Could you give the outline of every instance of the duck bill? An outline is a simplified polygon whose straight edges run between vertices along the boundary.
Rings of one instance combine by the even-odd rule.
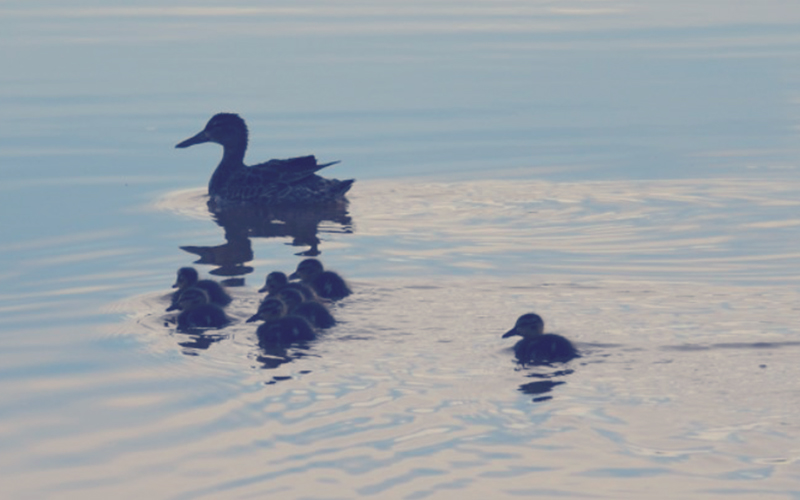
[[[185,140],[181,142],[174,147],[179,148],[186,148],[201,143],[210,142],[209,138],[205,132],[205,129],[194,136]]]
[[[268,285],[266,285],[257,291],[259,292],[257,293],[262,293],[270,291],[268,290]]]
[[[301,276],[296,272],[295,272],[288,276],[289,281],[290,280],[296,280],[301,279]]]
[[[172,304],[165,310],[168,312],[176,310],[180,309],[179,308],[178,304]]]
[[[510,330],[503,335],[502,338],[507,338],[518,334],[516,330],[516,328],[514,328]]]
[[[255,314],[245,321],[248,323],[258,321],[260,317],[259,314]]]

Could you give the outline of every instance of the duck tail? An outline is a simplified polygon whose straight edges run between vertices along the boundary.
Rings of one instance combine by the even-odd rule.
[[[318,170],[324,168],[337,164],[341,163],[341,161],[337,160],[338,161],[334,161],[327,163],[321,164],[317,164],[317,166]]]
[[[349,180],[339,181],[338,185],[334,187],[335,196],[344,196],[348,192],[355,180],[356,179],[347,179]]]

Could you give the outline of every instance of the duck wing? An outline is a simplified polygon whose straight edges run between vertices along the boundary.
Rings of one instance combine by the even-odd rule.
[[[255,177],[262,180],[259,182],[275,182],[279,183],[292,184],[302,180],[312,175],[323,168],[339,163],[338,161],[321,164],[318,163],[314,155],[305,156],[286,159],[275,159],[259,164],[251,166],[247,169],[250,176]]]

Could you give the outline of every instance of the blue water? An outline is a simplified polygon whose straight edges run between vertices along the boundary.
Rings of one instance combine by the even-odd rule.
[[[786,2],[611,2],[432,1],[422,2],[189,3],[4,2],[0,7],[0,176],[0,480],[4,498],[405,498],[723,498],[799,498],[797,400],[799,228],[800,7]],[[248,163],[314,153],[322,161],[342,160],[323,175],[355,180],[347,213],[317,220],[320,259],[349,279],[355,293],[332,309],[340,324],[309,348],[292,350],[289,364],[259,350],[252,325],[244,322],[255,310],[265,274],[276,269],[291,271],[312,246],[305,222],[250,226],[248,237],[233,242],[205,207],[205,187],[221,152],[215,144],[173,149],[219,111],[240,112],[251,130]],[[165,310],[177,269],[198,260],[185,246],[212,248],[217,264],[194,264],[204,276],[243,278],[243,286],[231,287],[233,325],[205,338],[177,332]],[[512,341],[500,337],[521,313],[541,313],[548,328],[574,340],[585,356],[565,367],[520,369],[513,361]]]

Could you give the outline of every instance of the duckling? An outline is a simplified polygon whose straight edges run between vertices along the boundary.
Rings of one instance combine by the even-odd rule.
[[[268,295],[272,295],[282,288],[287,285],[288,279],[285,273],[278,271],[274,271],[269,273],[266,277],[265,285],[257,291],[260,293],[268,292]]]
[[[301,292],[293,288],[285,287],[277,292],[276,297],[283,301],[286,305],[287,309],[289,312],[293,311],[295,307],[304,302],[305,300]]]
[[[316,339],[316,332],[310,323],[305,318],[290,315],[266,322],[259,326],[256,332],[259,342],[262,347],[266,346],[283,345],[308,341]]]
[[[191,267],[186,267],[178,269],[177,278],[173,288],[179,288],[172,296],[172,303],[167,311],[178,309],[177,303],[183,291],[190,287],[200,288],[206,291],[211,303],[221,307],[227,306],[232,300],[231,298],[220,284],[212,280],[200,280],[197,271]]]
[[[188,287],[180,295],[175,308],[182,310],[177,319],[178,330],[185,330],[193,328],[220,328],[226,325],[230,322],[222,309],[218,306],[209,302],[209,297],[207,292],[201,288],[193,287]]]
[[[297,305],[291,310],[291,314],[303,317],[308,320],[311,324],[317,328],[322,329],[330,328],[336,324],[336,320],[327,308],[319,302],[315,301],[306,301]]]
[[[355,180],[324,179],[314,173],[339,161],[319,164],[314,156],[306,156],[279,160],[275,159],[249,167],[244,164],[244,157],[248,142],[248,131],[244,120],[236,114],[228,113],[219,113],[212,117],[201,132],[177,144],[175,148],[185,148],[199,143],[213,142],[223,146],[223,156],[210,180],[208,192],[212,198],[235,202],[255,202],[260,204],[281,205],[306,205],[344,201],[344,196]]]
[[[335,325],[336,321],[326,306],[319,302],[316,294],[312,288],[300,282],[288,283],[285,273],[275,271],[267,275],[265,286],[258,292],[269,292],[259,308],[264,307],[267,302],[277,298],[281,303],[285,303],[288,308],[288,313],[306,318],[314,327],[324,329]],[[247,321],[254,321],[259,315],[258,313]]]
[[[337,274],[331,271],[325,271],[321,263],[316,259],[311,258],[303,260],[299,263],[295,272],[288,279],[299,279],[313,288],[319,296],[325,298],[333,300],[338,300],[351,294],[351,291],[343,279]]]
[[[287,310],[285,305],[280,299],[268,298],[260,306],[258,312],[246,321],[250,322],[260,320],[266,321],[256,331],[261,346],[270,345],[283,345],[316,339],[316,333],[313,327],[305,318],[291,315],[285,316]]]
[[[271,298],[267,297],[259,306],[258,311],[245,322],[252,322],[260,320],[269,321],[280,318],[286,315],[287,311],[285,303],[281,300],[277,298]]]
[[[265,286],[258,290],[259,293],[268,292],[268,297],[275,296],[282,288],[293,288],[301,293],[305,301],[313,301],[320,300],[313,288],[301,282],[289,282],[287,277],[283,272],[277,271],[267,274]]]
[[[528,313],[519,317],[514,327],[501,337],[505,338],[520,334],[523,338],[515,344],[514,349],[517,359],[522,364],[530,364],[535,365],[569,361],[580,356],[578,352],[569,340],[559,335],[553,334],[544,334],[544,323],[541,317],[534,313]]]

